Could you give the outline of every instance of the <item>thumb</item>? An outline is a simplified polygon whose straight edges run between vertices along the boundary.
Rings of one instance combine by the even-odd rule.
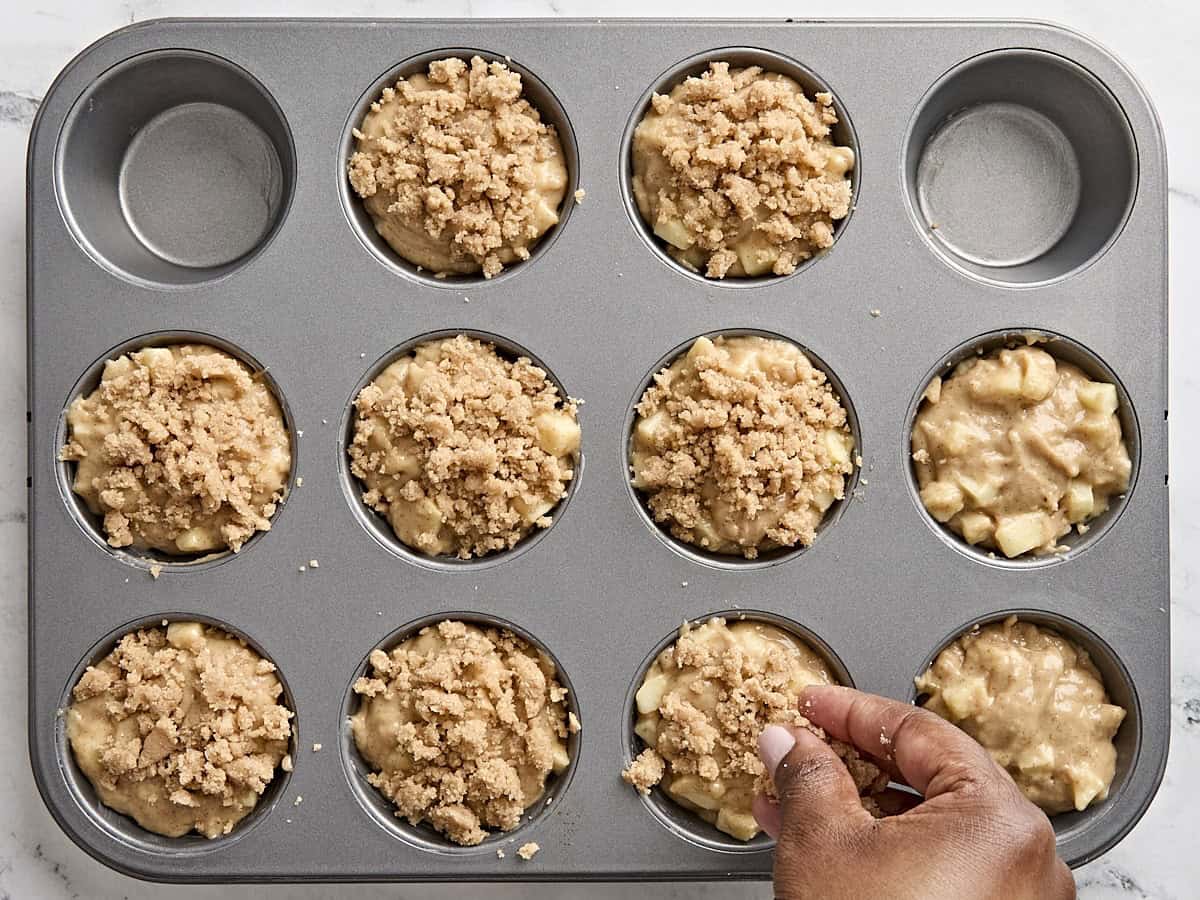
[[[810,834],[826,830],[835,822],[840,827],[863,816],[870,816],[862,808],[857,788],[849,772],[841,760],[827,743],[805,728],[786,728],[773,724],[764,729],[759,738],[759,754],[774,784],[778,801],[779,818],[778,835],[782,840],[806,840]]]

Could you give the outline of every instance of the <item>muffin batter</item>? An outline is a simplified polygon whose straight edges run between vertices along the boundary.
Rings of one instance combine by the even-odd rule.
[[[566,691],[558,681],[552,661],[511,632],[450,621],[424,629],[389,652],[372,651],[368,676],[357,679],[353,690],[363,699],[350,724],[358,750],[374,771],[366,778],[397,807],[396,814],[416,826],[425,821],[458,845],[477,845],[488,836],[484,828],[511,831],[518,826],[524,812],[543,798],[548,777],[568,768],[567,738],[579,728],[577,720],[565,710]]]
[[[236,552],[254,532],[270,530],[270,520],[285,493],[291,466],[290,440],[278,402],[256,373],[229,355],[208,345],[187,344],[147,348],[107,361],[97,390],[74,401],[67,413],[68,442],[60,458],[76,463],[73,489],[94,513],[102,516],[109,545],[176,554],[200,554],[227,548]]]
[[[1026,553],[1043,554],[1059,551],[1058,541],[1075,527],[1083,534],[1087,521],[1107,510],[1112,497],[1127,490],[1132,467],[1117,414],[1118,396],[1114,385],[1092,381],[1079,369],[1032,345],[962,361],[944,382],[936,377],[927,389],[915,421],[911,442],[921,499],[930,514],[973,545],[1002,551],[1009,559]]]
[[[658,783],[674,801],[738,840],[750,840],[761,831],[750,809],[756,792],[774,795],[774,788],[757,754],[757,740],[762,729],[771,724],[806,727],[823,737],[799,712],[799,696],[805,685],[838,683],[824,661],[798,639],[776,627],[762,622],[740,621],[728,626],[723,618],[713,618],[696,628],[685,623],[676,642],[662,652],[651,665],[636,695],[637,717],[635,731],[647,747],[623,774],[624,779],[645,794]],[[865,798],[864,807],[877,812],[874,801],[864,795],[883,791],[889,778],[848,745],[832,741]]]
[[[534,529],[549,527],[552,513],[572,479],[581,436],[574,401],[564,400],[545,372],[523,357],[511,362],[501,357],[492,345],[461,335],[424,344],[387,367],[357,398],[355,432],[349,451],[352,473],[365,484],[364,503],[386,516],[400,541],[424,553],[468,558],[510,548]]]
[[[929,696],[922,705],[970,733],[1010,774],[1026,796],[1049,814],[1082,809],[1105,799],[1114,776],[1117,755],[1113,740],[1127,712],[1110,703],[1101,677],[1085,650],[1047,629],[1013,618],[966,633],[939,654],[933,665],[915,681],[918,691]]]
[[[172,838],[194,830],[211,839],[229,832],[252,811],[279,767],[290,770],[291,711],[279,702],[283,690],[273,665],[239,640],[221,630],[194,622],[175,622],[165,626],[140,629],[124,636],[107,658],[87,669],[73,691],[73,703],[65,714],[68,739],[75,758],[104,805],[134,818],[143,829]]]
[[[853,439],[848,426],[846,412],[822,373],[790,342],[756,336],[724,337],[697,339],[688,352],[659,373],[637,405],[631,447],[633,486],[642,493],[655,520],[666,525],[676,538],[711,552],[755,558],[761,551],[810,544],[827,509],[844,495],[846,476],[852,472]]]
[[[531,246],[560,220],[558,212],[569,183],[562,148],[554,127],[543,123],[537,110],[523,98],[521,76],[499,62],[488,63],[476,55],[469,64],[455,57],[430,63],[427,76],[419,73],[386,88],[354,133],[357,147],[348,164],[349,179],[383,239],[403,258],[438,275],[482,273],[489,278],[499,273],[504,265],[529,258]]]
[[[632,139],[633,193],[640,214],[676,261],[711,278],[789,274],[804,260],[833,244],[835,222],[845,218],[851,209],[851,182],[847,174],[856,164],[853,149],[833,144],[830,128],[838,121],[830,93],[816,93],[814,102],[792,78],[755,67],[731,69],[727,62],[713,62],[702,75],[687,78],[667,95],[655,94]]]

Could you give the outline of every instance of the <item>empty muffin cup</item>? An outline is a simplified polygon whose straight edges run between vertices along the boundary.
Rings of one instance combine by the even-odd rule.
[[[258,797],[253,809],[226,834],[210,838],[194,831],[173,838],[141,827],[132,817],[103,804],[97,790],[77,761],[68,733],[68,711],[74,701],[74,691],[89,666],[96,666],[110,654],[122,638],[141,629],[166,629],[170,623],[195,623],[216,629],[238,640],[264,660],[272,659],[259,644],[229,624],[201,614],[182,612],[146,616],[115,629],[103,638],[88,652],[71,673],[59,703],[60,714],[56,724],[56,742],[60,771],[74,800],[85,813],[91,824],[113,838],[144,853],[177,856],[192,856],[220,851],[238,841],[272,813],[286,791],[296,753],[299,722],[295,700],[283,673],[277,669],[273,673],[282,689],[278,703],[293,713],[287,757],[277,765],[270,781]]]
[[[291,198],[296,172],[295,150],[283,113],[264,87],[244,70],[218,56],[190,50],[153,51],[122,61],[99,77],[76,102],[66,120],[56,151],[55,173],[63,213],[78,242],[102,266],[129,279],[159,287],[183,287],[217,279],[235,270],[269,242],[280,226]]]
[[[903,173],[909,206],[917,226],[944,260],[975,277],[1014,286],[1048,282],[1079,270],[1101,255],[1120,232],[1132,206],[1138,183],[1137,149],[1131,127],[1118,101],[1096,77],[1075,63],[1046,51],[1016,49],[988,52],[964,62],[943,76],[925,95],[910,126],[904,150]]]
[[[1116,804],[1138,763],[1142,736],[1142,721],[1139,697],[1129,671],[1106,641],[1090,629],[1061,614],[1036,609],[1013,609],[989,614],[972,621],[948,636],[923,662],[914,676],[914,685],[909,696],[910,702],[920,705],[928,698],[915,688],[915,680],[926,672],[942,652],[961,637],[984,626],[1000,624],[1013,615],[1020,622],[1030,623],[1068,640],[1084,650],[1100,675],[1110,703],[1123,708],[1126,714],[1113,740],[1116,753],[1116,768],[1105,799],[1094,803],[1081,811],[1071,810],[1050,816],[1061,854],[1066,858],[1075,858],[1070,845],[1077,844],[1086,831],[1103,826],[1106,812]]]

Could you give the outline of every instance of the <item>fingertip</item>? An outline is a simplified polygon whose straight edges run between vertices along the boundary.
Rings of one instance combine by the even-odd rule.
[[[779,806],[765,795],[760,794],[755,796],[752,805],[752,814],[762,830],[773,839],[778,839],[782,829],[782,814]]]
[[[778,725],[768,725],[760,734],[758,740],[758,752],[768,775],[773,780],[780,763],[791,751],[796,744],[796,737],[787,729]]]

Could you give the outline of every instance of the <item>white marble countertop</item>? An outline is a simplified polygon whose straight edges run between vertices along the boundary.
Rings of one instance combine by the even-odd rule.
[[[106,869],[73,845],[54,824],[36,794],[26,753],[26,572],[25,447],[22,411],[25,405],[24,166],[27,135],[39,101],[57,72],[84,46],[120,25],[161,16],[237,15],[478,16],[722,16],[732,12],[726,4],[707,0],[645,2],[565,0],[205,0],[93,0],[89,2],[5,0],[0,38],[0,334],[0,420],[11,424],[0,432],[0,468],[10,474],[0,484],[0,722],[0,839],[0,898],[224,898],[228,897],[319,898],[343,893],[333,886],[168,887],[141,883]],[[1180,361],[1200,337],[1200,310],[1188,300],[1200,295],[1200,69],[1195,43],[1200,31],[1200,7],[1191,0],[1144,0],[1136,4],[1114,0],[897,0],[843,0],[834,7],[815,8],[772,0],[761,0],[752,8],[755,16],[821,15],[1039,18],[1063,23],[1092,36],[1120,55],[1148,87],[1166,127],[1170,161],[1172,356]],[[1091,900],[1114,898],[1192,898],[1200,888],[1200,853],[1196,853],[1197,800],[1200,796],[1200,561],[1189,552],[1200,537],[1200,474],[1177,462],[1172,471],[1173,695],[1171,757],[1161,791],[1145,818],[1115,850],[1076,873],[1081,897]],[[693,898],[770,898],[770,885],[517,885],[509,886],[366,886],[354,888],[355,897],[425,900],[473,897],[590,900]],[[1200,378],[1177,365],[1172,368],[1172,458],[1178,462],[1200,434]]]

